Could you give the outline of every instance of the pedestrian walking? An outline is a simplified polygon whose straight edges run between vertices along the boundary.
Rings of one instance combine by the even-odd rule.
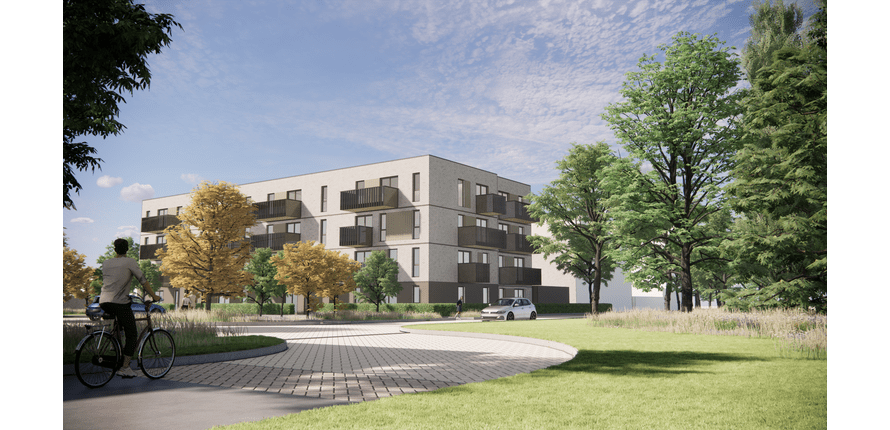
[[[456,304],[457,311],[456,315],[456,319],[459,320],[460,320],[460,315],[462,311],[463,297],[462,295],[458,300]]]

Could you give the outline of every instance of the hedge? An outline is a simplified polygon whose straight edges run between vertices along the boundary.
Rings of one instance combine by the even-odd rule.
[[[444,317],[450,316],[456,313],[456,303],[397,303],[395,304],[381,304],[379,309],[383,312],[403,312],[436,313]],[[543,303],[535,305],[538,314],[579,313],[590,313],[590,304],[585,303],[579,304],[555,304]],[[341,309],[359,311],[372,312],[376,310],[376,305],[369,303],[348,303],[341,305]],[[463,305],[463,311],[480,311],[489,305],[488,304],[478,303],[467,303]],[[612,305],[607,303],[599,303],[599,312],[611,311]],[[326,303],[319,311],[329,312],[334,310],[334,304]]]
[[[259,314],[258,309],[258,305],[255,303],[212,303],[211,309],[235,313],[246,314]],[[265,303],[263,306],[263,315],[281,315],[281,304],[277,303]],[[295,305],[292,303],[284,303],[284,315],[293,315],[295,312]],[[204,303],[200,303],[195,306],[196,309],[205,309]]]

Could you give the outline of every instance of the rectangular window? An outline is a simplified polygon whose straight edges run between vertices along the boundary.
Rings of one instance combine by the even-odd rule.
[[[293,191],[288,191],[287,195],[287,199],[292,200],[302,200],[302,194],[301,190],[291,190]]]
[[[380,241],[386,241],[386,232],[387,228],[386,219],[386,214],[381,214],[380,217]]]
[[[398,262],[398,254],[397,249],[391,249],[387,251],[388,257],[394,261]]]
[[[176,211],[176,215],[179,215],[181,213],[182,207],[183,206],[178,206]]]
[[[150,211],[146,211],[146,215],[145,216],[146,218],[150,216]]]
[[[166,236],[157,236],[156,239],[156,244],[165,244],[167,243],[166,238]]]
[[[420,288],[419,286],[415,286],[413,287],[414,293],[414,302],[416,303],[420,303]]]
[[[498,297],[499,299],[503,298],[504,290],[503,288],[499,288],[498,291]]]
[[[413,234],[412,238],[415,239],[419,239],[420,237],[420,211],[415,209],[414,214],[414,221]]]
[[[469,184],[465,181],[461,179],[458,179],[458,205],[462,207],[469,207],[469,203],[466,197],[465,192],[469,192]]]
[[[420,277],[420,248],[412,248],[412,277]]]
[[[413,192],[412,201],[417,203],[420,199],[420,173],[413,173],[412,178],[413,186],[412,184]]]
[[[486,185],[476,184],[476,195],[483,195],[488,194],[488,188]]]
[[[326,212],[327,210],[327,186],[322,186],[321,189],[321,212]]]
[[[366,188],[365,187],[364,180],[359,180],[361,181],[356,181],[356,185],[355,187],[357,190]]]
[[[325,220],[321,220],[320,223],[320,243],[325,244],[326,246],[327,226],[327,221]]]
[[[458,299],[463,300],[464,299],[465,287],[460,286],[462,287],[458,287]]]
[[[467,251],[458,251],[458,262],[459,264],[470,263],[471,261],[471,252]]]
[[[267,201],[274,201],[275,199],[275,195],[274,193],[270,193],[268,194],[267,195]]]
[[[358,251],[356,252],[355,253],[355,261],[356,261],[363,264],[361,265],[364,265],[364,263],[370,255],[372,251]]]
[[[500,223],[498,225],[499,230],[501,230],[505,232],[509,232],[508,227],[506,224]]]
[[[518,232],[520,235],[524,235],[524,227],[520,226],[518,228]]]
[[[464,226],[464,215],[460,215],[459,213],[458,218],[458,227],[460,227]]]
[[[515,289],[514,292],[514,297],[519,298],[525,297],[524,296],[524,290],[522,289]]]
[[[301,223],[297,222],[298,223],[288,223],[287,226],[287,232],[289,233],[293,233],[300,234],[301,232]]]
[[[149,243],[149,238],[147,235],[144,239],[144,245],[148,245]]]
[[[365,215],[363,216],[356,216],[356,226],[360,226],[371,227],[372,225],[372,215]]]
[[[395,176],[391,177],[381,178],[380,183],[381,186],[386,186],[394,188],[398,188],[398,176]]]
[[[487,287],[483,287],[482,290],[482,303],[488,303],[489,301],[489,288]]]
[[[514,267],[524,267],[524,259],[520,257],[514,257]]]
[[[504,267],[504,256],[500,255],[498,257],[498,267],[500,268]]]
[[[266,228],[266,232],[267,234],[271,234],[275,232],[274,231],[273,225],[267,225]]]
[[[487,228],[488,226],[488,220],[481,218],[477,218],[476,221],[476,226],[478,227],[482,227]]]
[[[488,254],[489,253],[481,253],[481,263],[486,264],[488,264],[489,263]]]
[[[508,193],[501,191],[498,192],[499,195],[504,197],[508,199],[509,199],[509,197]]]
[[[158,212],[158,216],[167,215],[167,209],[159,209]]]

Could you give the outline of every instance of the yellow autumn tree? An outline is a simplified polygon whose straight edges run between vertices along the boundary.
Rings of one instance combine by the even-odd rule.
[[[255,209],[251,202],[235,185],[221,181],[217,183],[203,181],[191,194],[191,202],[177,217],[182,223],[165,228],[167,243],[166,250],[159,250],[156,255],[161,259],[161,273],[169,277],[171,286],[175,288],[184,288],[187,294],[196,294],[202,297],[206,310],[210,311],[212,298],[220,296],[244,296],[244,286],[252,284],[253,276],[243,270],[250,257],[250,243],[246,231],[255,224]]]
[[[272,257],[271,261],[276,267],[277,272],[275,278],[278,282],[286,286],[289,293],[305,297],[307,304],[307,312],[316,311],[321,303],[322,298],[345,293],[354,290],[355,285],[351,278],[354,272],[360,269],[360,263],[353,261],[339,252],[327,250],[323,244],[312,241],[304,241],[294,244],[285,244],[283,251]]]
[[[88,305],[90,294],[90,284],[92,281],[94,269],[85,265],[85,255],[81,254],[65,245],[63,253],[63,290],[64,302],[76,298],[85,300],[85,306]]]

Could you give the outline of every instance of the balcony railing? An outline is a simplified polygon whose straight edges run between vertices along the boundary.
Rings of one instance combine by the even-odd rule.
[[[499,285],[541,285],[541,269],[536,268],[514,267],[501,267],[499,270]]]
[[[358,226],[340,227],[340,246],[349,247],[367,247],[372,246],[373,234],[373,227]]]
[[[458,283],[490,283],[490,265],[486,263],[458,263]]]
[[[141,233],[155,233],[163,231],[166,227],[179,224],[180,220],[174,215],[160,215],[158,216],[142,218],[141,225]]]
[[[256,220],[261,221],[274,221],[288,219],[296,219],[301,218],[301,208],[302,204],[300,200],[284,199],[266,201],[254,203],[256,209]]]
[[[298,243],[301,239],[301,235],[298,233],[278,233],[258,234],[250,236],[251,246],[253,249],[260,248],[271,248],[272,250],[279,251],[284,249],[284,245],[288,243]]]
[[[496,194],[476,195],[476,213],[481,215],[494,216],[506,214],[506,197]]]
[[[515,233],[508,233],[506,236],[506,247],[503,249],[507,252],[530,254],[534,253],[534,248],[528,240],[526,235]]]
[[[387,209],[393,209],[398,208],[398,189],[387,186],[378,186],[352,190],[342,191],[340,195],[340,209],[345,211],[358,212]]]
[[[160,260],[156,257],[155,252],[159,249],[166,249],[167,244],[150,244],[148,245],[144,244],[139,246],[139,260]]]
[[[527,208],[527,204],[517,201],[506,201],[506,213],[499,216],[499,219],[509,221],[527,224],[531,224],[537,222],[528,213]]]
[[[506,233],[501,230],[483,227],[473,226],[458,227],[458,246],[488,249],[504,249],[506,246]]]

